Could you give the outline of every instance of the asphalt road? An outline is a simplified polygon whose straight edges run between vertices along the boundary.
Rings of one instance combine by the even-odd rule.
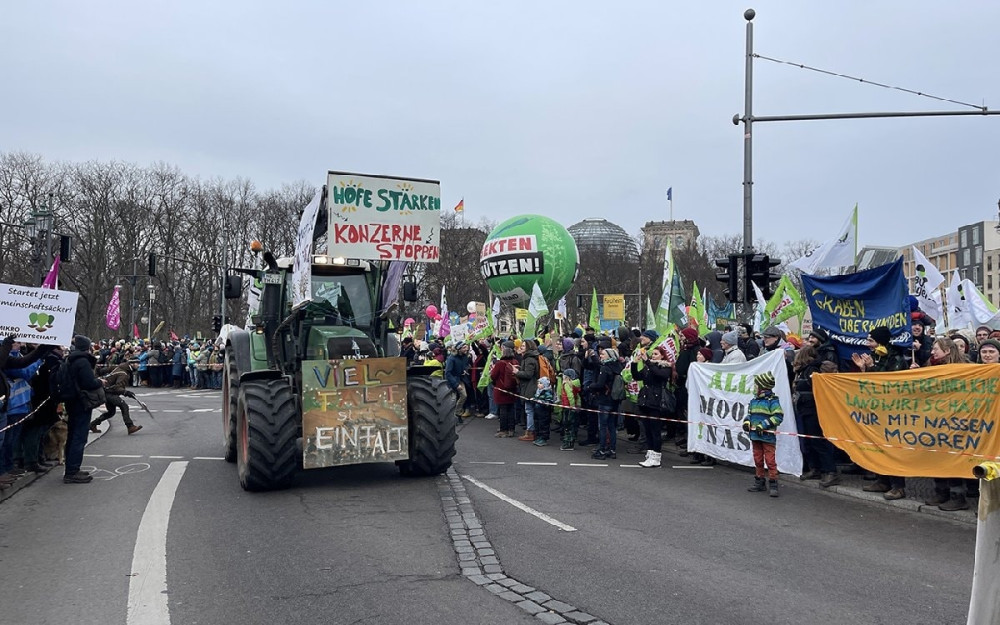
[[[666,467],[652,470],[629,466],[641,457],[620,454],[617,461],[595,463],[584,450],[570,452],[492,436],[494,423],[478,419],[462,427],[455,467],[448,477],[401,479],[393,465],[368,465],[304,472],[287,492],[252,494],[240,490],[234,466],[221,460],[220,393],[160,391],[140,395],[154,411],[155,421],[135,410],[142,432],[128,437],[120,420],[87,448],[86,462],[98,478],[89,485],[64,485],[58,468],[0,504],[0,624],[86,623],[142,625],[240,623],[535,623],[562,618],[551,611],[537,617],[500,595],[490,579],[463,574],[454,522],[461,515],[475,522],[508,577],[506,584],[550,598],[607,623],[964,623],[971,583],[975,528],[936,517],[898,510],[789,484],[778,499],[747,492],[748,474],[730,468],[694,469],[665,453]]]

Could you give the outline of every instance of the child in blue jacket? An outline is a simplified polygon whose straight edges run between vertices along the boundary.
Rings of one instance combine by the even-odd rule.
[[[776,441],[775,431],[783,420],[783,412],[778,398],[774,393],[775,379],[772,373],[766,372],[755,376],[755,395],[749,404],[747,417],[744,421],[742,427],[750,436],[755,466],[755,483],[747,489],[752,492],[761,492],[768,490],[771,497],[779,497],[777,480],[778,474],[775,455]],[[765,482],[765,464],[769,480]]]

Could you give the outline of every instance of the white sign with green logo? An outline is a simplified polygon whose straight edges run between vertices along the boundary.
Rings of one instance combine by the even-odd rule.
[[[6,284],[0,284],[0,337],[11,335],[21,342],[44,344],[70,345],[73,335],[79,293]]]

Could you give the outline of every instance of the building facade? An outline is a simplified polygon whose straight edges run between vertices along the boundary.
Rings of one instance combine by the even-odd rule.
[[[697,225],[691,220],[675,220],[671,221],[649,221],[640,229],[645,249],[665,249],[668,239],[672,248],[695,246],[700,233]]]

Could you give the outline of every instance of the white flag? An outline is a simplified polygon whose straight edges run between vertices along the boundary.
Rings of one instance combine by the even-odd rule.
[[[802,257],[789,265],[809,274],[813,274],[822,269],[835,268],[854,265],[857,253],[857,215],[858,209],[857,204],[836,238],[825,242],[817,248],[807,253]]]
[[[493,314],[495,318],[499,317],[500,311],[500,302],[498,298],[494,298],[492,309]]]
[[[951,281],[946,293],[948,310],[948,329],[960,329],[967,328],[971,323],[971,316],[969,310],[969,304],[966,298],[961,279],[957,270],[954,270]]]
[[[917,247],[913,245],[912,250],[915,267],[913,295],[919,302],[921,309],[937,320],[941,318],[942,311],[939,296],[936,300],[933,296],[937,291],[939,286],[945,281],[944,277],[936,267],[921,253]]]
[[[528,313],[533,317],[537,319],[540,316],[549,312],[546,302],[537,281],[533,285],[531,298],[528,307]]]
[[[997,309],[979,290],[971,280],[966,279],[962,281],[962,293],[965,297],[968,304],[967,308],[972,323],[977,326],[984,325],[996,330],[1000,324],[1000,316]]]
[[[755,282],[751,281],[755,294],[756,300],[756,311],[754,315],[754,319],[753,328],[756,333],[767,327],[762,321],[766,314],[766,309],[767,303],[761,290]]]
[[[559,301],[557,305],[557,309],[556,313],[555,318],[561,320],[567,318],[566,299],[564,295]]]

